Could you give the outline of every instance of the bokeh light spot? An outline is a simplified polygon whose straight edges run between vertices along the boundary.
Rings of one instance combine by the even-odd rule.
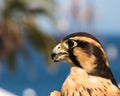
[[[26,88],[23,92],[23,96],[37,96],[37,95],[34,89],[28,88]]]
[[[106,47],[106,52],[108,57],[110,60],[114,60],[117,59],[118,55],[118,49],[116,45],[110,44],[112,45],[108,45],[107,49]]]

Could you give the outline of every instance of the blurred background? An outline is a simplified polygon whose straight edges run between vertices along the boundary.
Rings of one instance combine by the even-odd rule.
[[[83,31],[88,32],[92,34],[98,38],[102,43],[104,47],[107,54],[112,71],[116,79],[118,84],[120,83],[120,69],[119,71],[120,65],[120,42],[119,44],[120,36],[120,13],[119,11],[120,7],[119,5],[120,1],[118,0],[112,1],[114,0],[109,0],[109,2],[104,0],[33,0],[0,0],[0,88],[4,89],[17,95],[18,96],[48,96],[49,92],[55,90],[60,90],[62,84],[69,73],[70,68],[68,64],[64,63],[54,64],[51,60],[50,56],[52,49],[62,38],[68,34],[75,32]]]

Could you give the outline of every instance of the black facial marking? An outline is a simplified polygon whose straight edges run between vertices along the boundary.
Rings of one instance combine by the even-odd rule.
[[[83,41],[78,40],[80,41],[75,41],[77,42],[77,46],[83,49],[84,49],[85,53],[88,53],[86,54],[91,55],[92,51],[92,44],[91,44],[87,42]]]
[[[90,46],[92,45],[87,42],[80,41],[76,41],[77,43],[77,47],[80,47],[85,50],[86,53],[90,56],[92,52],[91,53],[92,48],[91,50],[92,47]],[[73,52],[74,54],[73,49],[74,48],[68,50],[68,51],[70,55],[69,56],[73,63],[77,66],[81,68],[83,68],[80,63],[77,59],[76,56],[74,56]]]
[[[72,40],[68,39],[66,43],[67,43],[69,48],[73,47],[74,43]]]
[[[70,53],[69,57],[75,65],[81,68],[82,68],[82,67],[78,61],[77,60],[76,56],[74,56],[73,51],[73,49],[72,49],[70,50],[69,51],[69,55]]]

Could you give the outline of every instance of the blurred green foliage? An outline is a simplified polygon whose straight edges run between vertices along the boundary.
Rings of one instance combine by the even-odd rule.
[[[38,27],[35,21],[36,15],[43,15],[50,19],[52,21],[50,22],[55,22],[54,13],[54,7],[55,3],[54,0],[15,0],[3,0],[3,3],[4,5],[0,14],[0,33],[1,43],[3,47],[1,47],[0,53],[0,57],[1,59],[6,58],[6,61],[7,59],[9,65],[8,65],[10,70],[13,71],[16,69],[16,63],[17,63],[15,59],[17,54],[19,51],[23,53],[24,56],[28,56],[27,54],[29,53],[24,45],[25,45],[26,41],[30,41],[30,42],[39,52],[43,52],[45,55],[49,63],[50,62],[51,62],[50,56],[51,52],[52,49],[55,43],[55,42],[52,37],[46,34],[45,33],[44,31],[39,28]]]

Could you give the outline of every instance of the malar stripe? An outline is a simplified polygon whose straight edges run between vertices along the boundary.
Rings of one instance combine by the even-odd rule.
[[[75,65],[81,68],[82,68],[82,67],[76,57],[73,53],[73,50],[72,50],[68,53],[72,54],[70,55],[69,56],[72,61],[72,63],[73,61]]]
[[[88,73],[92,71],[94,67],[95,69],[96,65],[95,63],[94,65],[94,63],[96,59],[94,55],[91,55],[90,57],[83,51],[85,50],[79,47],[76,48],[75,47],[73,53],[76,58],[76,59],[79,63]]]
[[[101,43],[93,39],[88,37],[83,37],[77,36],[75,37],[71,37],[70,39],[83,41],[86,42],[93,44],[93,45],[98,47],[103,53],[104,54],[104,58],[106,58],[106,55],[104,50],[103,49],[102,45],[100,44]],[[106,61],[107,66],[109,66],[108,61]]]

